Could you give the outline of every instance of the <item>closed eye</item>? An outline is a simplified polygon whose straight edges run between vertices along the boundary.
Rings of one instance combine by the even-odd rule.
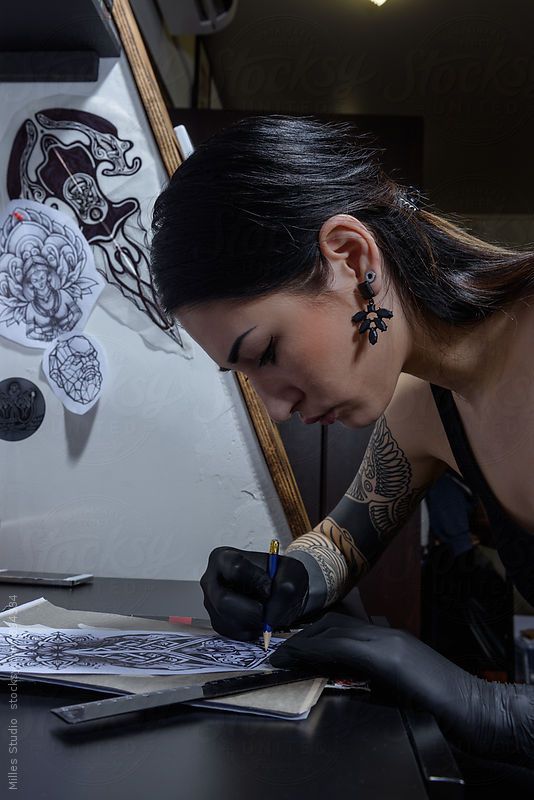
[[[269,363],[274,364],[276,363],[276,348],[274,342],[274,337],[271,337],[269,344],[259,360],[259,367],[264,366]]]

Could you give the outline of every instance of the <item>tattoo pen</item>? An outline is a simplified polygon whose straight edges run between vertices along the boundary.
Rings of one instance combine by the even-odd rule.
[[[279,550],[279,541],[276,539],[272,539],[270,545],[268,563],[268,573],[270,578],[273,579],[276,574],[278,564]],[[269,646],[272,634],[272,628],[265,620],[263,628],[263,636],[264,650],[267,651]]]

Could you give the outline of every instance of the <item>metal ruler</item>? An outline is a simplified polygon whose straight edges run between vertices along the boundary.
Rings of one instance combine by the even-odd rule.
[[[198,684],[160,690],[153,692],[131,694],[50,709],[53,713],[67,723],[74,724],[106,718],[131,712],[163,707],[198,700],[210,700],[214,698],[311,679],[318,676],[282,670],[263,672],[255,672],[247,675],[206,681]]]

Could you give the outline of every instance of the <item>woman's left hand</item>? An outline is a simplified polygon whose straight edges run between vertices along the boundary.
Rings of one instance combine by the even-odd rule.
[[[491,683],[467,673],[414,637],[403,631],[373,625],[343,614],[328,613],[320,621],[308,626],[281,645],[270,659],[273,666],[283,668],[311,669],[317,672],[342,675],[356,673],[375,680],[384,687],[394,692],[397,697],[433,714],[444,731],[462,746],[482,755],[493,755],[505,760],[534,764],[534,692],[531,686]]]

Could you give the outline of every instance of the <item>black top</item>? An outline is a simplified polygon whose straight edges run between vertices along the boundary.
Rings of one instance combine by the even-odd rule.
[[[450,390],[430,384],[433,395],[452,451],[463,478],[480,500],[486,511],[495,537],[497,550],[510,578],[523,596],[529,603],[534,604],[534,536],[519,526],[506,512],[488,484],[474,456],[459,413]]]

